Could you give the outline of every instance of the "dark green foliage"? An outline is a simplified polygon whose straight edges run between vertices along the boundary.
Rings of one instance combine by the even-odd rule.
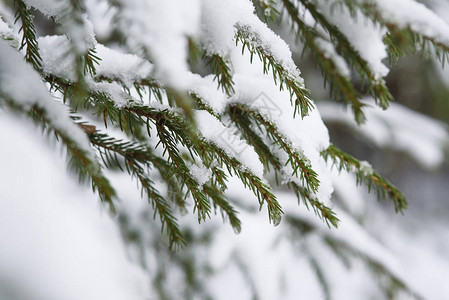
[[[230,97],[234,92],[232,76],[231,63],[229,60],[217,54],[214,54],[209,57],[207,65],[212,67],[213,72],[215,75],[214,80],[217,80],[218,86],[224,92]]]
[[[41,57],[39,53],[39,49],[38,44],[36,40],[36,32],[33,21],[33,17],[30,13],[26,5],[20,0],[15,0],[16,10],[16,17],[15,22],[20,21],[22,25],[20,28],[20,32],[22,32],[22,39],[19,50],[25,49],[26,54],[25,59],[30,63],[31,63],[36,70],[40,70],[42,66],[41,63]]]
[[[390,199],[394,203],[396,212],[403,212],[407,207],[407,202],[405,196],[386,179],[382,177],[375,171],[370,168],[365,166],[359,161],[350,155],[342,151],[333,145],[331,145],[328,149],[322,152],[322,156],[326,159],[330,159],[340,172],[343,169],[349,172],[355,173],[357,177],[357,183],[365,182],[365,183],[369,190],[374,189],[379,199],[381,198]]]

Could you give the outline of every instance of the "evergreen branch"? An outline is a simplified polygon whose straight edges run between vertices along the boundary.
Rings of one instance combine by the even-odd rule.
[[[186,147],[195,154],[202,158],[206,165],[210,165],[211,162],[217,161],[221,167],[226,166],[230,174],[235,173],[245,186],[250,188],[257,197],[261,206],[267,202],[268,211],[270,220],[275,224],[279,223],[283,212],[269,186],[262,182],[260,178],[247,169],[235,158],[230,157],[225,151],[214,144],[198,136],[191,131],[191,127],[186,123],[185,119],[173,112],[168,110],[159,110],[148,107],[135,105],[137,106],[125,107],[123,109],[134,113],[140,116],[150,118],[156,123],[159,139],[170,159],[173,164],[171,168],[180,178],[182,182],[186,184],[195,201],[196,206],[198,209],[200,219],[204,220],[206,216],[209,216],[210,208],[210,204],[204,196],[204,193],[200,191],[196,182],[191,176],[186,166],[177,149],[176,143],[179,143]],[[221,170],[217,168],[212,168],[215,180],[223,187],[225,187],[225,176]],[[166,128],[171,132],[166,132]],[[230,219],[236,219],[230,216]]]
[[[32,64],[35,69],[39,71],[42,67],[41,63],[42,59],[39,53],[39,48],[38,43],[36,39],[36,32],[33,21],[33,17],[30,13],[25,3],[21,0],[13,0],[16,6],[15,21],[16,24],[19,19],[21,22],[21,26],[18,33],[22,32],[22,39],[19,50],[25,49],[25,58],[28,62]]]
[[[161,176],[171,169],[164,160],[153,155],[147,147],[136,143],[125,142],[109,137],[105,134],[96,132],[88,136],[91,142],[99,151],[106,165],[118,165],[123,170],[117,156],[117,154],[123,158],[127,170],[129,174],[137,178],[151,203],[154,210],[154,219],[158,213],[162,226],[161,230],[165,229],[168,235],[170,247],[173,249],[180,247],[185,246],[185,240],[179,228],[177,221],[172,212],[171,206],[158,192],[149,176],[145,172],[143,166],[150,166],[151,163],[160,170]]]
[[[243,164],[235,158],[230,157],[225,151],[216,145],[198,136],[191,131],[191,127],[185,123],[185,120],[174,113],[167,110],[159,111],[143,107],[134,107],[132,108],[127,108],[137,113],[155,120],[159,120],[165,126],[170,129],[177,141],[186,146],[203,159],[208,166],[213,161],[218,161],[221,167],[225,166],[230,174],[235,173],[245,186],[250,188],[257,197],[261,208],[264,203],[267,203],[269,218],[273,224],[278,224],[283,213],[281,207],[276,198],[272,193],[270,188],[267,184],[263,183],[261,179],[243,166]],[[219,181],[224,183],[223,179]]]
[[[251,63],[254,55],[257,55],[264,65],[263,73],[268,74],[271,68],[272,73],[275,83],[279,80],[280,89],[283,90],[285,85],[289,92],[292,104],[294,98],[294,115],[299,112],[302,118],[307,115],[308,115],[309,111],[313,106],[311,99],[309,97],[309,91],[304,88],[302,84],[298,82],[294,75],[289,72],[282,64],[282,62],[278,61],[268,50],[263,47],[259,36],[251,30],[251,28],[245,25],[237,25],[236,44],[240,42],[242,43],[242,54],[247,48],[251,56]]]
[[[407,207],[407,201],[404,195],[386,179],[381,176],[369,166],[366,162],[362,162],[332,145],[320,154],[326,159],[330,158],[334,165],[337,166],[340,171],[344,169],[349,172],[354,172],[357,177],[357,183],[360,184],[363,180],[367,186],[369,191],[374,188],[376,191],[378,199],[382,198],[386,199],[389,198],[394,203],[396,212],[403,212]]]
[[[292,175],[297,177],[299,169],[301,172],[300,177],[304,185],[301,186],[291,179],[287,182],[287,186],[294,191],[298,199],[301,199],[309,210],[309,203],[316,215],[326,222],[327,225],[337,227],[339,221],[334,212],[320,201],[315,196],[311,194],[310,190],[316,191],[319,184],[316,173],[310,167],[296,150],[292,148],[290,143],[287,142],[282,134],[277,129],[275,125],[265,119],[260,113],[253,111],[247,107],[243,108],[240,104],[231,107],[231,117],[240,129],[243,135],[254,148],[265,165],[272,165],[276,173],[282,173],[283,167],[280,161],[271,151],[257,133],[251,129],[251,122],[249,118],[250,115],[260,124],[265,127],[268,135],[276,144],[288,154],[289,158],[287,162],[291,164],[294,171]]]
[[[444,64],[447,60],[449,63],[449,44],[445,43],[438,39],[428,34],[418,31],[410,25],[401,26],[395,22],[395,21],[385,17],[375,2],[363,0],[362,1],[348,0],[339,0],[339,4],[345,5],[353,14],[357,8],[366,16],[376,23],[379,23],[388,28],[389,39],[394,42],[398,48],[410,47],[416,51],[424,52],[428,50],[432,49],[431,44],[434,48],[435,56]],[[400,55],[406,52],[389,51],[389,54],[393,54],[394,58],[396,58]]]
[[[171,211],[171,207],[169,204],[153,185],[153,183],[147,174],[146,174],[141,166],[130,159],[126,159],[127,166],[132,170],[132,172],[137,178],[145,190],[148,197],[152,201],[152,205],[154,210],[154,218],[158,213],[162,225],[161,230],[164,230],[165,225],[169,240],[169,244],[171,249],[176,249],[182,247],[186,245],[186,243],[178,225],[177,220],[173,215]]]
[[[336,228],[338,227],[339,220],[336,215],[334,211],[330,208],[317,199],[315,195],[311,195],[306,189],[295,182],[291,181],[286,185],[293,190],[295,194],[298,199],[302,199],[307,209],[309,209],[308,203],[310,204],[315,214],[324,221],[329,228],[331,225]]]
[[[268,211],[270,221],[277,225],[280,221],[283,213],[281,207],[269,186],[262,182],[262,180],[247,169],[235,158],[229,156],[225,151],[214,144],[199,137],[197,135],[183,117],[167,109],[161,110],[149,107],[131,103],[127,106],[120,108],[115,107],[113,103],[104,96],[93,94],[92,97],[97,97],[94,108],[101,112],[105,111],[112,121],[121,124],[120,117],[124,112],[131,113],[130,117],[138,119],[142,117],[148,118],[154,121],[163,120],[163,125],[169,129],[175,142],[185,146],[191,151],[203,159],[206,165],[210,165],[211,161],[217,160],[221,167],[225,166],[231,174],[235,173],[245,186],[250,188],[257,197],[261,208],[264,203],[267,203]],[[337,225],[338,221],[333,212],[323,204],[300,186],[293,184],[288,185],[295,190],[298,197],[301,196],[306,201],[311,204],[316,214],[325,220],[327,224]],[[282,166],[276,158],[270,157],[270,162],[280,173]],[[269,151],[258,151],[259,155],[263,153],[269,153]],[[174,171],[179,173],[179,168],[174,167]],[[176,151],[176,147],[171,147],[172,151]],[[197,95],[193,98],[201,100]],[[219,182],[224,183],[224,179],[220,179]],[[256,145],[252,143],[257,149]]]
[[[208,55],[205,53],[203,58],[209,57],[206,66],[211,66],[212,70],[215,75],[213,80],[217,80],[219,89],[221,86],[221,90],[229,96],[233,95],[235,91],[233,86],[234,84],[232,76],[232,68],[231,63],[229,59],[217,54]]]
[[[171,161],[172,166],[180,177],[182,181],[182,183],[186,185],[193,198],[195,201],[195,207],[198,211],[198,217],[199,221],[204,220],[208,217],[210,217],[209,213],[211,208],[210,203],[207,199],[204,194],[199,188],[198,184],[193,178],[190,174],[189,170],[181,157],[179,152],[177,148],[177,144],[175,139],[166,128],[164,125],[165,119],[161,117],[156,119],[156,126],[159,140],[168,156]],[[172,131],[172,133],[177,133]]]
[[[85,76],[88,72],[91,76],[95,76],[96,74],[95,64],[96,65],[98,65],[101,60],[101,58],[96,55],[96,50],[92,48],[93,49],[88,49],[87,53],[84,56],[84,74]]]
[[[393,100],[393,98],[385,84],[384,80],[381,79],[377,79],[366,61],[361,57],[359,52],[355,50],[349,40],[335,25],[331,24],[328,20],[317,8],[310,0],[298,0],[311,14],[316,21],[327,31],[333,43],[337,45],[340,50],[342,56],[346,58],[351,64],[357,67],[359,73],[362,77],[362,79],[367,79],[368,86],[368,90],[375,100],[378,105],[384,109],[386,109],[389,105],[389,101]],[[285,3],[289,3],[293,6],[295,5],[289,0],[281,0]]]
[[[249,122],[247,114],[266,128],[266,132],[271,139],[287,154],[289,158],[286,163],[291,165],[293,171],[291,175],[294,176],[299,176],[302,182],[302,185],[307,187],[307,189],[316,192],[319,186],[319,181],[317,178],[317,173],[311,168],[310,164],[304,156],[304,155],[298,152],[298,150],[294,149],[290,141],[278,130],[276,125],[269,121],[258,112],[248,107],[241,104],[237,104],[230,107],[231,115],[236,123],[241,124],[245,118]]]
[[[317,42],[319,38],[319,34],[315,28],[306,25],[300,17],[298,8],[290,1],[286,0],[282,0],[282,2],[292,23],[292,30],[294,30],[296,37],[301,37],[305,46],[309,48],[315,60],[320,66],[325,76],[325,80],[331,84],[331,92],[338,91],[338,94],[343,96],[343,99],[347,104],[351,104],[355,119],[358,124],[364,123],[366,118],[362,110],[364,104],[359,101],[359,94],[355,89],[352,83],[346,76],[342,75],[335,62],[325,54]]]
[[[261,209],[264,203],[267,203],[269,219],[275,226],[280,223],[283,212],[281,207],[275,196],[272,192],[270,187],[265,183],[259,177],[243,166],[241,162],[235,158],[230,156],[222,149],[213,143],[203,140],[202,142],[205,147],[210,150],[210,152],[214,154],[214,158],[221,166],[225,166],[230,174],[235,174],[240,179],[244,186],[250,188],[257,198]]]

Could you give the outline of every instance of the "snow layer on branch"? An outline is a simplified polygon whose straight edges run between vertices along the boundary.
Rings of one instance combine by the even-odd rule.
[[[86,81],[90,89],[95,92],[100,93],[107,95],[110,100],[114,103],[116,107],[122,107],[130,104],[130,102],[139,102],[138,100],[129,94],[124,91],[122,86],[115,82],[107,82],[103,81],[99,82],[94,81],[92,78],[86,78]]]
[[[347,78],[349,78],[351,74],[351,72],[346,62],[336,51],[333,44],[330,42],[322,38],[318,37],[314,39],[314,41],[319,48],[323,51],[325,57],[331,60],[335,65],[339,74]]]
[[[397,150],[406,152],[419,163],[428,168],[435,168],[439,166],[444,162],[445,152],[449,144],[449,136],[446,125],[409,109],[396,103],[391,103],[391,107],[385,111],[375,106],[373,101],[371,100],[366,102],[374,105],[365,107],[365,112],[367,119],[366,125],[358,126],[354,121],[352,113],[346,110],[340,105],[327,102],[319,104],[319,108],[324,120],[332,122],[340,122],[349,126],[353,129],[359,132],[369,140],[379,147],[391,147]]]
[[[96,48],[97,53],[96,55],[102,59],[96,67],[96,76],[104,76],[113,79],[118,79],[128,87],[132,86],[133,82],[137,82],[143,79],[148,79],[152,70],[152,66],[149,62],[144,60],[136,55],[128,54],[124,54],[112,49],[106,47],[100,44],[98,44]]]
[[[237,159],[247,168],[258,177],[263,178],[263,166],[259,159],[257,154],[254,149],[243,140],[239,136],[235,131],[227,127],[212,115],[205,111],[195,111],[195,120],[197,121],[198,127],[203,136],[224,150],[228,155]],[[231,125],[230,121],[228,125]]]
[[[49,299],[72,300],[92,300],[99,299],[120,300],[124,299],[139,300],[149,298],[148,285],[149,279],[140,268],[129,261],[118,229],[114,220],[100,211],[96,195],[87,187],[79,186],[76,180],[65,171],[66,165],[62,158],[49,147],[39,130],[29,120],[0,112],[0,139],[2,143],[0,182],[0,299],[25,299],[42,300]]]
[[[166,0],[162,1],[156,0],[118,0],[122,7],[119,17],[127,29],[126,33],[129,45],[134,51],[143,47],[144,53],[149,55],[156,68],[156,77],[173,88],[186,89],[188,85],[187,79],[185,76],[188,70],[187,60],[188,56],[188,49],[187,36],[196,36],[199,29],[199,23],[200,15],[199,2],[196,0]]]
[[[414,31],[425,36],[432,38],[449,46],[449,24],[428,8],[423,4],[413,0],[397,0],[393,1],[389,0],[376,0],[377,6],[380,8],[383,18],[398,25],[402,28],[409,27]]]
[[[152,65],[148,62],[137,56],[132,54],[125,54],[109,48],[101,44],[97,44],[96,49],[96,54],[100,59],[99,64],[95,66],[96,70],[96,77],[104,76],[110,79],[117,79],[128,87],[132,87],[133,83],[149,78],[152,70]],[[70,51],[70,44],[66,37],[53,35],[53,36],[38,37],[38,41],[40,48],[39,52],[42,58],[42,64],[43,72],[47,75],[53,75],[67,80],[72,82],[76,80],[75,57]]]
[[[201,40],[203,46],[208,52],[223,55],[229,54],[231,50],[235,48],[235,38],[238,28],[248,30],[259,39],[258,44],[268,53],[274,57],[276,61],[282,65],[298,82],[302,83],[304,81],[300,77],[300,72],[293,61],[290,49],[286,42],[282,39],[270,29],[254,14],[254,7],[251,1],[247,0],[202,0]]]
[[[380,25],[374,23],[360,12],[357,12],[355,17],[352,17],[347,8],[342,6],[337,9],[331,10],[331,4],[325,0],[320,0],[318,3],[321,10],[331,23],[337,26],[339,30],[343,33],[354,48],[367,63],[374,75],[376,80],[379,80],[387,75],[390,70],[381,61],[387,58],[386,46],[383,42],[383,37],[387,30],[381,28]]]
[[[235,46],[235,42],[234,38],[237,30],[236,25],[239,23],[243,23],[254,22],[254,10],[253,4],[247,0],[226,0],[222,1],[218,0],[202,0],[201,31],[201,42],[204,48],[210,53],[223,55],[227,55]]]
[[[60,36],[55,35],[40,37],[37,39],[39,46],[39,50],[42,60],[42,70],[45,75],[53,75],[72,82],[76,81],[75,60],[74,54],[70,52],[70,43],[65,36]]]
[[[275,84],[271,74],[263,74],[263,67],[261,62],[254,60],[251,65],[248,53],[242,56],[240,51],[237,49],[232,52],[231,59],[235,69],[234,79],[235,83],[235,93],[229,100],[231,103],[236,102],[245,104],[257,110],[269,120],[276,125],[279,130],[298,152],[303,154],[310,162],[313,170],[317,172],[320,186],[316,195],[320,201],[326,202],[330,199],[333,189],[328,168],[319,153],[330,145],[328,131],[321,118],[320,114],[317,109],[311,109],[310,113],[302,119],[298,116],[294,116],[294,108],[291,103],[289,91],[285,90],[281,91]],[[297,179],[290,177],[284,179],[288,181]]]
[[[5,97],[22,106],[26,109],[30,109],[34,104],[44,110],[51,124],[69,136],[74,142],[93,156],[94,155],[91,149],[88,139],[80,128],[75,125],[69,117],[67,109],[62,104],[58,103],[53,100],[41,79],[35,70],[23,60],[19,53],[12,48],[4,41],[0,39],[0,93]]]
[[[205,77],[201,77],[199,74],[190,73],[190,83],[189,91],[197,95],[209,105],[213,110],[215,112],[219,114],[223,113],[226,107],[227,99],[227,95],[223,93],[220,89],[217,89],[217,84],[214,80],[214,75],[209,75]]]

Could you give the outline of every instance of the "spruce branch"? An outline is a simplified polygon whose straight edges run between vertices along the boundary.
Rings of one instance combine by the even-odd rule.
[[[248,119],[248,116],[250,116],[261,125],[265,127],[267,134],[275,144],[277,144],[289,157],[286,164],[290,164],[293,170],[291,176],[299,176],[303,184],[309,191],[316,192],[319,186],[319,181],[317,178],[317,173],[313,170],[305,157],[296,149],[294,149],[290,141],[277,129],[276,125],[269,121],[259,112],[250,108],[250,107],[240,104],[236,104],[231,106],[230,107],[230,112],[235,122],[241,124],[243,120]]]
[[[437,38],[421,31],[416,30],[411,24],[404,25],[400,25],[392,19],[388,18],[388,16],[382,13],[380,9],[375,2],[367,0],[340,0],[335,4],[344,5],[354,14],[357,9],[373,21],[380,24],[388,29],[389,40],[395,44],[395,48],[405,48],[406,51],[394,52],[388,51],[396,60],[399,55],[403,55],[407,53],[409,49],[413,49],[414,52],[419,52],[423,53],[430,52],[433,50],[434,54],[441,62],[444,65],[446,61],[449,62],[449,44],[440,40]]]
[[[300,113],[302,118],[307,115],[312,107],[312,103],[309,97],[309,91],[304,88],[302,84],[297,81],[297,78],[286,69],[281,62],[276,59],[268,50],[263,47],[259,36],[254,32],[253,32],[249,26],[239,24],[237,25],[236,44],[242,43],[242,52],[243,54],[246,48],[250,54],[251,63],[254,55],[257,55],[264,65],[263,73],[268,74],[271,68],[271,71],[276,85],[279,79],[279,86],[282,91],[285,87],[289,91],[292,104],[295,109],[293,114]]]
[[[325,77],[325,81],[330,83],[332,92],[336,98],[341,96],[345,103],[351,105],[355,119],[358,124],[364,123],[366,119],[362,109],[364,105],[363,103],[359,101],[360,94],[355,88],[350,79],[343,75],[342,75],[335,62],[325,54],[317,42],[317,39],[321,39],[320,35],[316,29],[307,25],[302,19],[299,14],[299,10],[292,1],[286,0],[282,0],[283,5],[292,24],[292,30],[295,36],[301,38],[307,48],[308,47],[316,62],[320,67]]]
[[[368,83],[368,91],[373,97],[378,105],[384,109],[386,109],[389,105],[389,101],[393,100],[393,98],[385,84],[384,79],[377,79],[375,75],[370,68],[368,64],[354,48],[347,37],[334,25],[330,23],[327,17],[323,15],[312,1],[308,0],[298,0],[310,13],[318,24],[319,24],[326,30],[329,35],[331,40],[340,50],[341,55],[347,59],[351,66],[355,66],[365,83]],[[281,0],[285,3],[291,2],[289,3],[294,6],[294,4],[289,0]]]
[[[261,178],[260,178],[248,169],[244,167],[242,163],[237,159],[228,155],[226,151],[222,149],[213,143],[203,139],[202,141],[205,147],[214,153],[214,157],[221,167],[226,167],[229,174],[235,174],[247,188],[251,189],[258,199],[260,207],[261,208],[266,202],[268,210],[269,220],[275,225],[280,223],[283,212],[281,207],[275,196],[272,192],[270,186],[263,182]]]
[[[208,55],[205,53],[203,57],[208,59],[206,66],[211,66],[212,70],[215,75],[213,80],[217,80],[218,86],[225,93],[229,96],[233,95],[235,91],[233,86],[234,84],[232,76],[232,66],[230,60],[218,54],[214,54]]]
[[[275,224],[279,223],[283,212],[276,198],[271,191],[271,188],[260,178],[244,167],[242,163],[235,158],[231,157],[222,149],[215,144],[197,135],[183,117],[178,115],[174,112],[167,110],[160,111],[153,108],[142,106],[124,107],[124,109],[155,120],[159,130],[158,137],[162,134],[168,137],[163,127],[167,127],[172,134],[169,140],[161,141],[171,160],[175,158],[178,164],[175,171],[185,168],[185,165],[178,156],[176,146],[173,145],[172,139],[177,142],[185,146],[196,155],[202,158],[206,165],[210,165],[210,161],[217,161],[221,167],[226,167],[229,173],[235,173],[245,186],[250,188],[257,197],[261,208],[265,202],[268,208],[269,219]],[[202,207],[206,209],[203,213],[209,213],[210,209],[210,204],[204,196],[193,183],[195,182],[193,178],[184,178],[193,184],[191,187],[199,198],[196,200],[201,202]],[[223,178],[219,181],[224,182]]]
[[[22,40],[20,44],[19,50],[25,49],[25,58],[35,69],[39,71],[42,67],[42,59],[39,53],[39,48],[38,43],[36,39],[36,32],[35,27],[33,21],[33,17],[30,12],[25,3],[21,0],[13,0],[16,7],[15,20],[16,24],[20,19],[21,23],[21,26],[18,33],[22,32]]]
[[[381,176],[368,165],[365,163],[360,161],[339,149],[332,144],[328,149],[324,150],[321,154],[326,160],[330,159],[335,166],[341,171],[343,169],[349,172],[355,173],[357,177],[357,185],[364,181],[369,190],[375,189],[378,199],[390,199],[394,204],[396,212],[403,212],[407,207],[407,201],[404,195],[386,179]]]
[[[176,216],[174,217],[170,203],[162,196],[154,186],[153,182],[145,171],[145,167],[149,167],[152,165],[158,169],[161,175],[169,171],[170,167],[165,160],[158,158],[150,152],[149,148],[140,144],[118,140],[101,133],[96,132],[88,136],[91,142],[98,150],[106,166],[118,166],[123,172],[125,167],[129,174],[133,176],[140,182],[142,189],[146,194],[154,210],[154,218],[158,215],[162,225],[161,230],[166,230],[169,238],[169,244],[172,249],[176,249],[185,245],[185,240],[177,222]],[[120,160],[116,155],[120,155]]]
[[[321,219],[325,222],[328,227],[331,227],[331,225],[336,228],[337,228],[340,221],[333,210],[320,201],[315,195],[313,195],[303,187],[293,181],[288,183],[287,182],[287,186],[293,190],[298,200],[302,199],[307,209],[309,209],[309,204],[310,204],[315,214]]]
[[[238,104],[230,107],[230,114],[232,119],[240,129],[244,137],[254,148],[265,165],[271,165],[276,173],[282,174],[283,170],[283,165],[278,158],[259,136],[251,127],[251,119],[258,122],[259,125],[265,128],[268,136],[281,149],[287,153],[289,157],[288,163],[292,164],[293,172],[292,177],[298,177],[298,169],[300,173],[299,177],[301,177],[303,187],[290,178],[286,184],[286,186],[294,191],[298,201],[302,199],[308,210],[310,205],[317,216],[324,221],[329,226],[337,227],[339,221],[334,212],[313,195],[310,191],[316,191],[318,187],[319,183],[317,175],[305,161],[295,148],[294,150],[290,143],[286,141],[282,133],[280,133],[275,125],[266,119],[258,112],[254,111],[247,107]]]
[[[211,211],[210,203],[203,193],[199,188],[198,184],[194,178],[190,174],[189,170],[180,155],[175,138],[172,136],[177,132],[169,132],[164,124],[166,119],[161,118],[157,118],[156,121],[157,132],[160,144],[164,147],[164,152],[168,154],[169,159],[171,160],[172,168],[175,168],[177,174],[181,177],[182,183],[186,185],[191,195],[195,201],[195,208],[198,212],[198,221],[204,220],[208,217],[210,217],[210,209]]]

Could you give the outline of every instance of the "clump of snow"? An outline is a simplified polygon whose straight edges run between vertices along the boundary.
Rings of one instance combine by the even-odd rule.
[[[15,48],[19,48],[19,38],[17,24],[14,23],[15,19],[14,14],[9,8],[5,7],[1,1],[0,3],[0,37],[7,41],[11,45]]]
[[[122,107],[130,104],[130,102],[139,102],[138,100],[130,95],[124,91],[122,86],[115,82],[97,82],[91,79],[92,78],[87,78],[87,82],[91,90],[100,93],[106,94],[113,103],[118,107]]]
[[[71,42],[71,45],[75,50],[77,54],[85,54],[89,49],[94,48],[97,43],[95,36],[93,25],[88,18],[87,14],[83,14],[79,16],[79,20],[71,17],[63,21],[63,26],[65,33]]]
[[[96,54],[100,59],[97,66],[95,64],[96,73],[95,77],[99,77],[103,76],[109,79],[116,79],[128,87],[132,87],[133,83],[149,78],[152,70],[152,65],[147,61],[133,54],[126,54],[109,48],[98,43],[96,47]],[[75,60],[74,54],[70,52],[70,41],[64,36],[58,36],[54,35],[50,36],[38,37],[38,41],[40,49],[39,51],[42,58],[42,64],[43,72],[47,75],[52,75],[63,78],[71,82],[76,81]]]
[[[101,59],[96,67],[97,77],[102,76],[113,79],[118,79],[128,87],[131,87],[134,82],[149,78],[152,70],[152,66],[148,61],[144,60],[136,55],[122,53],[99,44],[98,43],[95,49],[97,51],[96,55]]]
[[[198,96],[217,113],[222,114],[226,107],[227,99],[227,95],[217,88],[217,83],[214,79],[214,75],[209,75],[205,77],[201,77],[200,75],[191,73],[190,76],[191,77],[190,81],[189,92],[196,94]]]
[[[42,70],[45,75],[53,75],[72,82],[76,81],[75,60],[74,54],[70,52],[70,41],[64,36],[60,36],[55,35],[51,36],[38,37],[37,41],[39,45],[39,50],[42,60]]]
[[[360,167],[359,165],[360,170],[364,176],[368,176],[373,174],[374,171],[373,168],[369,162],[365,161],[360,161]]]
[[[36,8],[37,9],[43,13],[44,15],[58,18],[66,12],[71,9],[70,4],[70,2],[66,0],[50,0],[46,1],[38,0],[24,0],[23,2],[27,4],[27,6]]]
[[[210,179],[212,175],[212,171],[210,168],[206,168],[204,165],[200,164],[193,164],[189,166],[189,170],[194,179],[196,180],[199,186],[203,185]]]
[[[202,0],[201,3],[201,43],[208,53],[215,53],[224,56],[230,52],[235,46],[234,38],[236,33],[235,25],[240,21],[244,20],[248,20],[248,15],[251,19],[254,12],[254,8],[251,2],[247,0],[240,1],[232,0],[219,1],[217,0]]]

